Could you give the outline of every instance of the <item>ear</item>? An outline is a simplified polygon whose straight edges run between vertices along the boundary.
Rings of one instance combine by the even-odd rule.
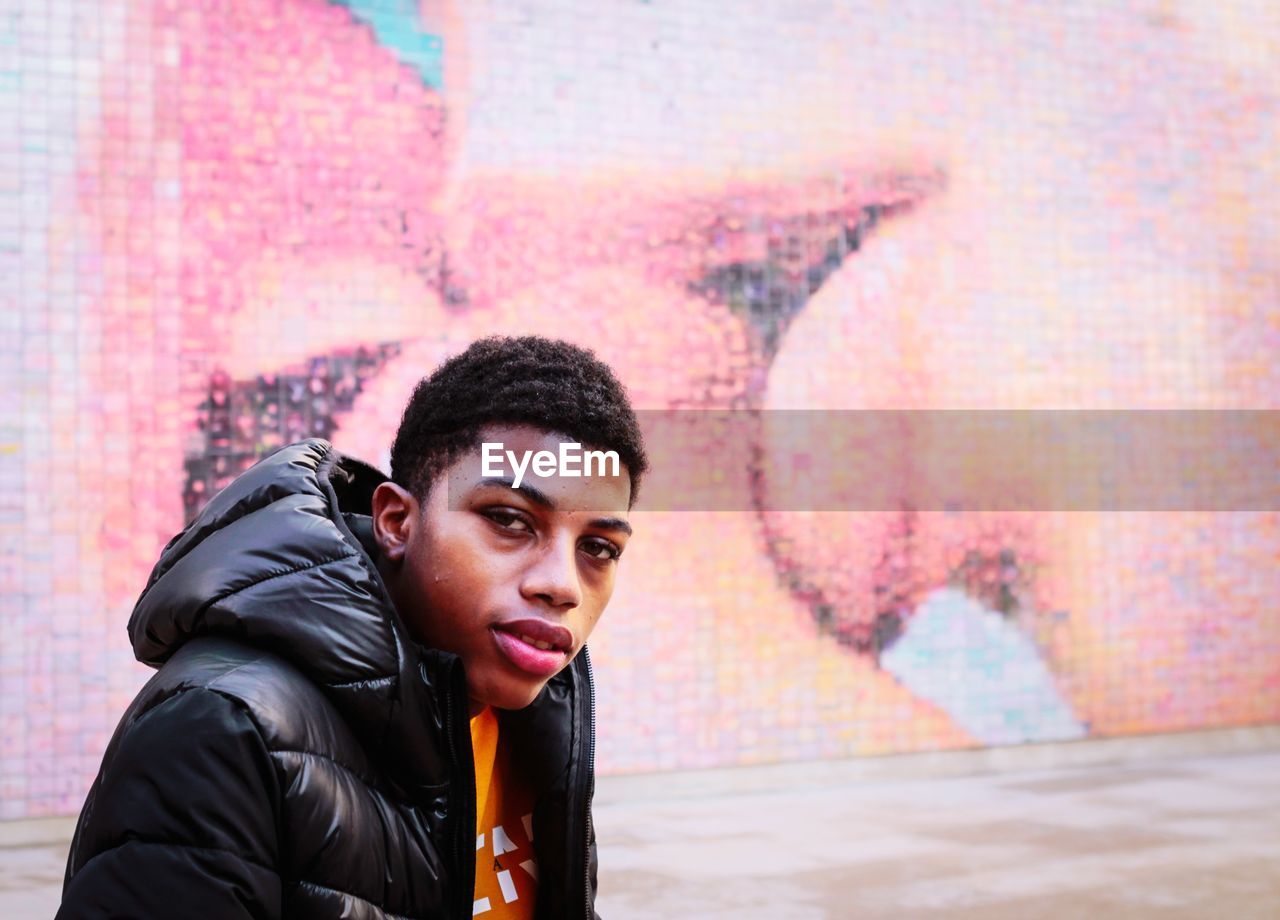
[[[390,562],[397,563],[402,562],[413,531],[419,519],[419,503],[408,490],[392,482],[382,482],[375,490],[372,497],[372,519],[375,539],[383,556]]]

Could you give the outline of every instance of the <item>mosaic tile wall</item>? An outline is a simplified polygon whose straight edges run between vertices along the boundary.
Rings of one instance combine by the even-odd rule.
[[[931,0],[465,3],[400,0],[26,0],[0,9],[0,819],[76,813],[118,716],[148,674],[126,647],[127,614],[161,545],[230,477],[271,447],[310,434],[382,463],[407,390],[419,375],[481,333],[531,331],[583,341],[616,366],[642,408],[1278,408],[1280,389],[1280,11],[1268,0],[1151,0],[1050,4]],[[754,512],[641,512],[614,602],[591,644],[600,681],[600,769],[620,772],[837,757],[1280,721],[1280,524],[1273,513],[878,514],[782,512],[762,506]],[[728,482],[750,490],[745,468],[729,467]]]

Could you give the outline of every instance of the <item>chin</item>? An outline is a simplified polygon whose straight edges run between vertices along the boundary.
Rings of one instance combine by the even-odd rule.
[[[493,688],[484,697],[487,704],[499,709],[508,710],[515,710],[522,709],[532,704],[544,687],[546,682],[542,681],[531,685],[525,684],[515,685],[507,684],[501,687]]]

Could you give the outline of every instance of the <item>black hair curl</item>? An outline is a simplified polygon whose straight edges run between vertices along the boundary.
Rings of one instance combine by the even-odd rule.
[[[630,502],[634,504],[641,478],[648,467],[641,430],[625,390],[610,368],[589,350],[566,342],[535,336],[508,337],[494,336],[475,341],[463,352],[447,360],[417,385],[405,409],[391,451],[391,477],[424,502],[434,479],[464,453],[480,446],[482,427],[497,424],[525,424],[567,436],[591,449],[616,451],[630,478]]]

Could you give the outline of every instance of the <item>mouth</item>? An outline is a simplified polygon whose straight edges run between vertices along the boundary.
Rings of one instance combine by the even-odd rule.
[[[568,629],[537,618],[526,618],[501,622],[490,627],[496,645],[505,658],[518,669],[539,677],[549,677],[559,671],[568,661],[574,645],[573,635]]]

